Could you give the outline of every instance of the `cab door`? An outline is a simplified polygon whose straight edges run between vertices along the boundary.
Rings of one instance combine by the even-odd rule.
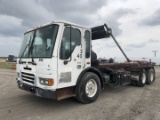
[[[79,75],[82,71],[84,69],[85,59],[85,55],[84,36],[83,29],[75,26],[64,26],[64,28],[62,30],[62,36],[60,42],[59,48],[58,63],[58,88],[68,87],[70,86],[74,86],[76,83],[77,79]]]

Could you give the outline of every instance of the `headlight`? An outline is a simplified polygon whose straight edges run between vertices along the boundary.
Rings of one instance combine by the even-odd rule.
[[[54,84],[54,80],[52,79],[43,78],[39,78],[39,80],[40,84],[49,86],[53,86]]]

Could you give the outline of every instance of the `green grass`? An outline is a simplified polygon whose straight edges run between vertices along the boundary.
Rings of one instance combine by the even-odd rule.
[[[13,65],[17,64],[15,63],[17,62],[0,62],[0,69],[13,69]]]

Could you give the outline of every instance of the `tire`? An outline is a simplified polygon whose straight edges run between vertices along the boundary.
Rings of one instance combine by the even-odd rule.
[[[97,100],[98,97],[100,93],[101,89],[101,85],[99,77],[95,74],[91,72],[86,72],[88,73],[85,73],[79,83],[77,84],[76,89],[76,96],[77,100],[85,104],[91,103]]]
[[[139,80],[137,82],[137,86],[140,87],[144,87],[145,85],[147,76],[146,75],[146,71],[144,69],[139,75]]]
[[[147,77],[146,84],[150,85],[151,84],[155,81],[155,73],[154,69],[148,69],[146,75],[147,73]]]

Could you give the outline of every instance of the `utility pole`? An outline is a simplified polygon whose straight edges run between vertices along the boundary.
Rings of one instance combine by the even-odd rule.
[[[154,50],[151,52],[153,52],[155,57],[156,57],[158,50]]]

